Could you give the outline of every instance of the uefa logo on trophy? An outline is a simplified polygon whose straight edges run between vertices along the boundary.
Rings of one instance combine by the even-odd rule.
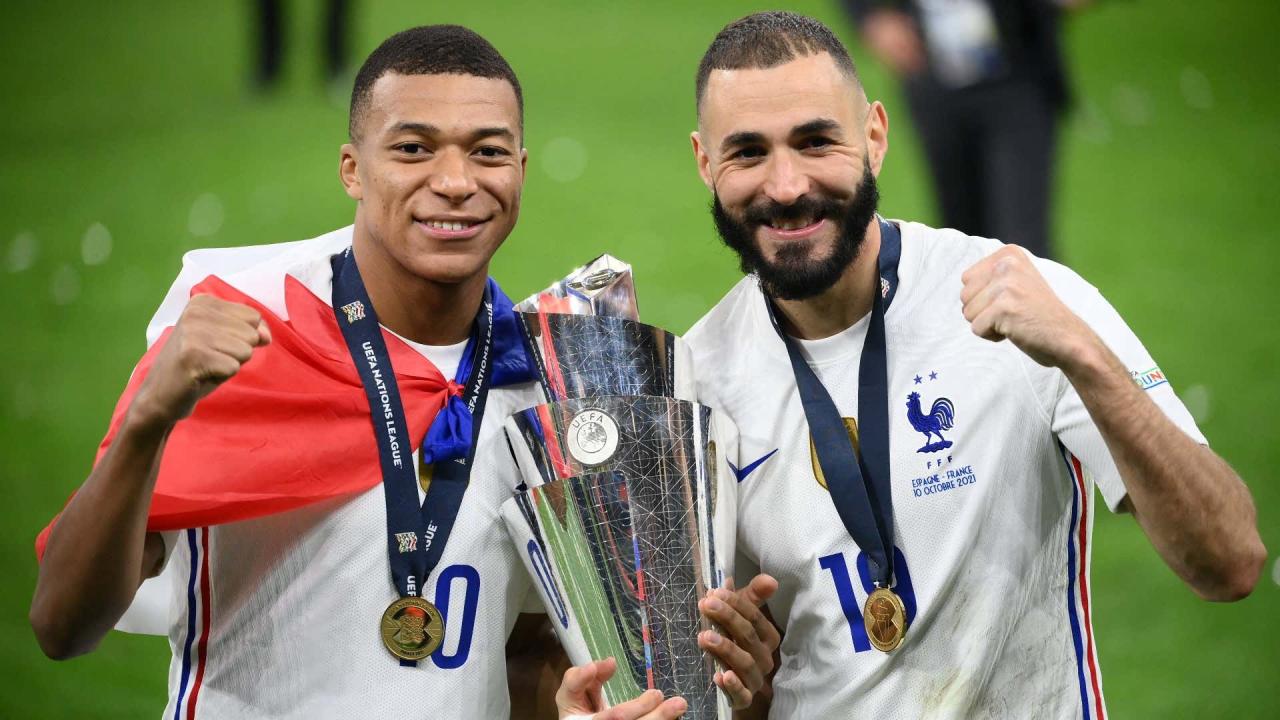
[[[731,718],[730,703],[713,682],[717,662],[697,646],[697,634],[711,625],[699,613],[697,601],[732,574],[737,486],[727,460],[737,455],[737,430],[727,417],[695,402],[690,353],[678,336],[639,321],[630,267],[605,254],[515,307],[548,402],[516,413],[507,420],[505,430],[524,483],[502,510],[505,522],[550,615],[557,634],[574,665],[614,656],[619,669],[603,688],[608,705],[632,699],[651,687],[688,700],[687,719]]]

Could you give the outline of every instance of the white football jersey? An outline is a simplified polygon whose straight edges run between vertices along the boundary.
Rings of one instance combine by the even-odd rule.
[[[399,596],[390,576],[384,491],[381,484],[359,494],[253,520],[164,534],[169,557],[164,574],[145,583],[135,603],[142,607],[157,588],[168,596],[167,629],[172,651],[166,719],[241,718],[496,718],[509,716],[504,644],[520,611],[542,611],[497,510],[519,482],[500,428],[507,415],[541,401],[533,383],[490,391],[472,477],[444,553],[421,594],[438,606],[446,622],[443,646],[416,667],[401,667],[380,640],[379,625],[384,609]],[[331,294],[330,257],[351,244],[351,227],[312,240],[268,246],[193,251],[184,258],[184,268],[148,330],[148,344],[179,317],[192,286],[214,273],[285,318],[283,275],[293,275],[328,304]],[[462,348],[419,348],[450,378],[455,370]],[[155,622],[143,610],[132,609],[120,628],[144,629]]]
[[[1125,486],[1098,430],[1062,371],[1040,366],[1007,341],[995,343],[976,337],[961,312],[961,272],[1002,245],[998,242],[901,221],[902,245],[898,289],[886,316],[896,586],[910,623],[901,647],[886,654],[870,646],[861,613],[872,584],[866,557],[850,537],[826,489],[817,479],[807,424],[784,343],[774,331],[756,278],[746,277],[686,335],[694,350],[700,401],[727,412],[740,427],[738,579],[743,582],[758,570],[776,576],[781,587],[768,606],[784,632],[771,718],[1102,718],[1106,716],[1091,617],[1089,572],[1095,484],[1113,511],[1125,497]],[[1098,291],[1062,265],[1038,259],[1035,264],[1065,303],[1092,326],[1175,423],[1199,443],[1205,440],[1143,346]],[[866,318],[838,336],[801,345],[842,415],[856,419],[860,355],[867,328]]]

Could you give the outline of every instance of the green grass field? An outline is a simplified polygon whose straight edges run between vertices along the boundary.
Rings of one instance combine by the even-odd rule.
[[[5,3],[0,12],[0,154],[0,299],[4,312],[0,433],[0,718],[157,717],[164,705],[168,645],[161,639],[112,634],[93,655],[57,665],[41,656],[25,618],[36,572],[31,540],[87,473],[114,401],[143,345],[143,329],[189,248],[270,242],[310,237],[350,222],[354,208],[337,183],[337,148],[345,138],[346,106],[322,85],[318,49],[319,2],[293,2],[287,83],[265,98],[249,93],[249,3],[165,3]],[[1096,524],[1093,579],[1094,617],[1107,699],[1115,717],[1275,717],[1280,710],[1280,570],[1280,487],[1268,479],[1280,464],[1274,428],[1280,393],[1280,311],[1277,184],[1280,180],[1279,5],[1259,0],[1103,2],[1072,21],[1068,39],[1080,102],[1064,128],[1056,224],[1062,257],[1106,293],[1151,349],[1214,445],[1251,484],[1271,557],[1254,595],[1235,605],[1203,604],[1161,563],[1131,518],[1103,515]],[[517,298],[602,250],[634,263],[646,320],[682,332],[738,278],[735,263],[715,238],[686,137],[693,126],[692,75],[703,49],[723,23],[760,7],[723,1],[615,3],[551,1],[525,4],[377,2],[355,9],[356,53],[360,59],[388,34],[411,25],[443,21],[467,23],[505,52],[526,86],[529,163],[523,219],[495,262],[494,273]],[[892,149],[880,184],[887,216],[934,219],[919,151],[896,90],[880,68],[863,59],[864,83],[889,106]],[[792,6],[830,21],[852,37],[833,4],[809,1]]]

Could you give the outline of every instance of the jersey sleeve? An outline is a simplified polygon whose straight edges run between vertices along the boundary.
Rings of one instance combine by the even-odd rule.
[[[205,259],[205,254],[209,251],[193,250],[184,255],[182,268],[148,324],[146,334],[147,347],[154,345],[166,328],[175,325],[189,301],[192,288],[213,272]]]
[[[139,587],[130,606],[117,622],[115,626],[116,630],[137,634],[167,635],[170,627],[170,614],[172,590],[174,586],[174,565],[169,561],[180,536],[180,530],[160,533],[164,546],[164,552],[162,570],[156,576],[146,579]]]
[[[1048,261],[1037,261],[1038,267],[1060,298],[1097,333],[1128,370],[1133,379],[1178,428],[1200,444],[1208,444],[1189,411],[1175,393],[1164,374],[1138,338],[1096,288],[1065,267]],[[1052,429],[1060,441],[1080,462],[1099,488],[1108,506],[1115,512],[1126,495],[1123,481],[1102,436],[1077,392],[1059,371],[1059,391],[1052,415]]]
[[[175,324],[188,303],[192,289],[211,275],[226,279],[241,277],[265,270],[273,280],[278,276],[280,268],[289,266],[300,257],[307,257],[314,241],[323,241],[325,247],[336,252],[350,242],[351,228],[344,228],[317,239],[258,245],[195,249],[184,254],[180,272],[153,316],[147,328],[147,346],[153,345],[164,331]],[[283,292],[283,286],[275,281],[253,293],[266,305],[276,311],[277,304],[283,304],[283,297],[273,300]]]

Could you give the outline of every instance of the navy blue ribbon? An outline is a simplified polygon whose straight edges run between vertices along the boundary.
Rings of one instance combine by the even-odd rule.
[[[901,252],[901,233],[896,225],[879,218],[881,241],[878,262],[880,282],[875,292],[867,334],[861,355],[859,378],[858,419],[859,453],[855,453],[842,418],[828,392],[801,353],[797,342],[781,330],[771,301],[766,300],[771,320],[786,346],[820,466],[836,509],[850,535],[867,556],[876,587],[892,587],[894,531],[890,474],[887,358],[884,315],[897,290],[897,270]]]
[[[421,446],[420,462],[436,464],[424,503],[419,505],[406,419],[391,361],[373,308],[350,248],[332,258],[333,278],[332,302],[337,320],[366,392],[379,451],[387,513],[387,541],[392,579],[401,597],[421,595],[429,576],[439,562],[455,522],[469,479],[488,391],[491,385],[522,381],[530,376],[510,304],[491,279],[486,285],[483,300],[454,381],[465,384],[462,396],[451,395],[432,423]],[[506,319],[502,324],[496,317],[505,305]],[[401,660],[401,665],[416,665],[413,661]]]

